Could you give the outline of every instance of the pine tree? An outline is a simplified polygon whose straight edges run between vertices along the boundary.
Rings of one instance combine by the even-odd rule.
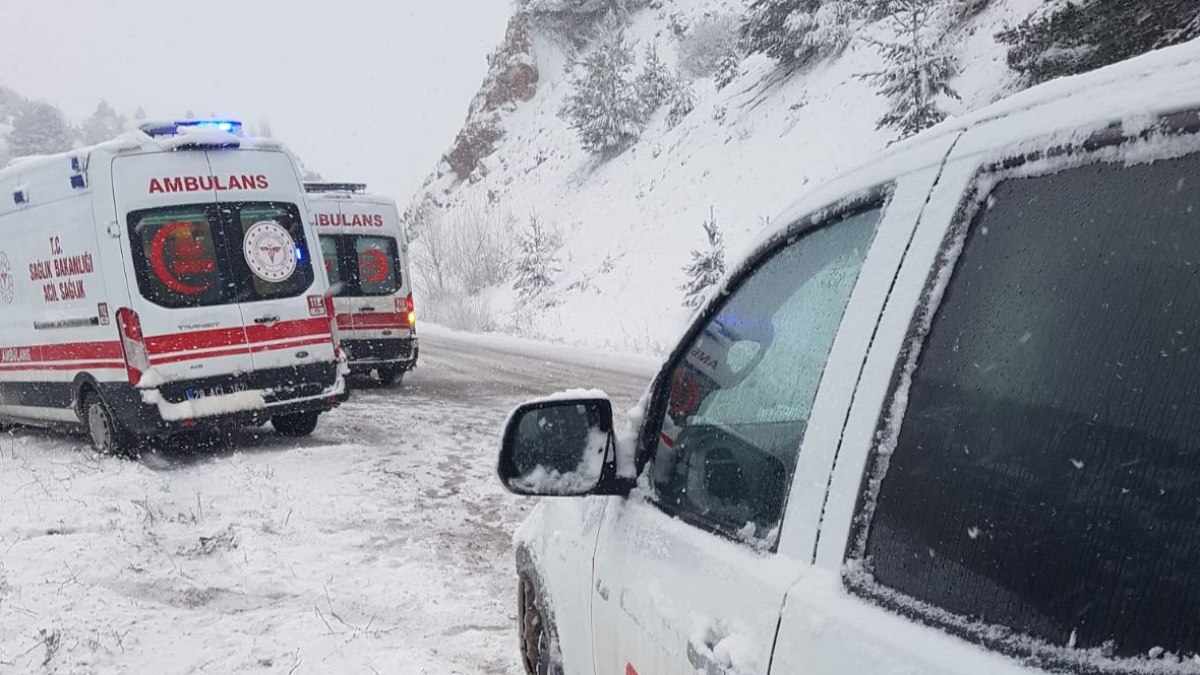
[[[705,291],[721,281],[726,271],[724,243],[714,212],[710,208],[710,218],[702,223],[708,245],[706,250],[691,250],[691,261],[682,269],[688,278],[680,288],[684,293],[683,306],[693,308],[700,307],[707,295]]]
[[[814,13],[820,6],[820,0],[751,0],[740,32],[749,53],[763,53],[786,65],[798,65],[808,60],[812,56],[803,43],[803,33],[797,33],[793,16],[798,13],[805,15]]]
[[[63,152],[71,148],[74,138],[74,133],[61,111],[49,104],[40,102],[31,102],[22,108],[13,119],[13,127],[7,138],[9,151],[13,157]]]
[[[528,228],[518,235],[518,254],[516,264],[516,279],[513,285],[522,301],[530,301],[540,297],[553,285],[555,276],[562,271],[561,264],[558,258],[558,252],[562,244],[561,236],[555,229],[548,229],[542,225],[537,215],[530,215]]]
[[[806,21],[802,44],[818,58],[839,55],[848,45],[852,36],[856,7],[848,0],[824,0],[819,8]]]
[[[674,86],[674,82],[666,66],[658,55],[657,45],[652,43],[647,46],[641,72],[638,76],[635,83],[642,106],[643,119],[647,118],[669,101]]]
[[[900,132],[901,137],[910,136],[943,120],[948,116],[937,101],[940,96],[959,99],[949,82],[958,72],[957,61],[940,40],[929,0],[893,0],[894,12],[887,20],[896,31],[891,41],[872,40],[884,59],[884,70],[859,76],[879,88],[879,92],[888,99],[889,109],[877,122],[877,129],[890,128]]]
[[[576,132],[584,149],[597,154],[611,155],[631,145],[640,135],[644,121],[644,108],[632,73],[635,55],[620,31],[610,38],[601,42],[579,63],[573,67],[570,77],[571,92],[559,114]]]
[[[723,56],[719,61],[716,70],[713,75],[714,84],[718,90],[723,89],[734,81],[740,73],[741,54],[736,51],[731,51]]]
[[[1193,0],[1085,0],[1058,4],[1047,11],[1036,13],[1017,27],[999,34],[1000,41],[1011,45],[1007,58],[1010,67],[1022,74],[1027,84],[1037,84],[1057,77],[1085,72],[1136,56],[1151,50],[1181,43],[1200,36],[1200,4]]]
[[[667,124],[669,128],[674,128],[689,114],[695,109],[696,97],[694,90],[690,82],[680,74],[676,73],[674,84],[668,103]]]
[[[115,110],[106,101],[101,100],[92,114],[83,124],[81,129],[84,142],[89,145],[103,142],[114,138],[126,130],[127,122],[126,118]]]

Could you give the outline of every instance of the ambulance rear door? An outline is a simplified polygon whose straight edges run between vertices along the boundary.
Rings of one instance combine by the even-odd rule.
[[[315,272],[312,256],[320,252],[305,223],[303,193],[290,159],[285,153],[271,150],[208,150],[207,154],[213,177],[224,180],[226,189],[219,192],[219,210],[228,226],[231,264],[243,280],[240,301],[254,370],[263,371],[335,362],[334,345],[324,304],[325,284]],[[278,382],[282,385],[315,384],[306,382]]]
[[[132,307],[113,307],[114,323],[136,342],[142,340],[156,381],[166,382],[212,378],[213,387],[238,387],[236,380],[252,366],[237,290],[236,272],[227,255],[228,242],[217,206],[217,192],[204,151],[180,151],[123,156],[113,159],[113,187],[119,234],[129,244],[125,264]]]
[[[400,235],[398,214],[393,204],[358,199],[342,202],[343,241],[346,247],[348,260],[354,264],[356,282],[350,305],[354,337],[361,339],[381,339],[404,338],[410,335],[406,302],[409,280],[406,271],[402,269],[403,241]]]

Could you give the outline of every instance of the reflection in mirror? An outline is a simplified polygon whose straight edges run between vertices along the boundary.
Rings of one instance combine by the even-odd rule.
[[[502,448],[500,474],[507,488],[520,494],[553,496],[582,495],[590,492],[600,483],[611,440],[612,416],[610,402],[602,399],[533,402],[517,409],[510,419]]]

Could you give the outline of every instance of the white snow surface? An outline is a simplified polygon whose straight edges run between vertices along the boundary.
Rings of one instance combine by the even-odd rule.
[[[465,675],[520,673],[515,632],[515,586],[510,537],[531,502],[505,494],[494,477],[495,428],[523,393],[478,395],[458,401],[454,382],[434,382],[428,369],[411,376],[404,390],[358,391],[350,402],[324,418],[314,437],[298,442],[273,436],[268,430],[245,439],[239,452],[220,451],[191,455],[173,448],[139,462],[92,456],[82,438],[27,430],[0,433],[0,673],[156,674],[213,673],[361,673]]]
[[[550,294],[559,304],[536,317],[527,331],[552,340],[659,355],[676,340],[692,313],[681,305],[682,268],[693,251],[706,245],[701,225],[712,209],[725,235],[729,270],[763,233],[789,224],[773,217],[814,187],[865,162],[895,140],[893,133],[874,129],[887,104],[858,75],[880,70],[879,55],[865,40],[857,39],[843,55],[787,76],[763,56],[744,60],[740,77],[719,92],[709,80],[696,80],[697,108],[672,130],[667,127],[664,109],[653,118],[637,144],[605,163],[585,153],[558,113],[569,89],[563,67],[567,56],[552,38],[534,33],[540,81],[535,97],[503,115],[506,137],[472,180],[461,180],[444,165],[424,189],[436,200],[455,208],[492,201],[523,221],[536,211],[543,224],[559,228],[564,237],[563,271]],[[1035,0],[1008,0],[994,4],[952,36],[963,70],[954,83],[963,100],[946,102],[947,109],[956,116],[984,107],[1012,91],[1014,78],[1004,61],[1005,49],[993,35],[1023,19],[1040,4]],[[678,44],[670,28],[672,17],[693,25],[708,13],[739,9],[739,0],[681,0],[635,13],[626,34],[642,48],[653,41],[670,68],[676,64]],[[502,326],[521,304],[510,287],[502,287],[485,294],[496,324]]]

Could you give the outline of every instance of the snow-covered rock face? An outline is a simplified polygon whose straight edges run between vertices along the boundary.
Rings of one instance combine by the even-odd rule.
[[[896,140],[895,132],[875,129],[889,105],[862,76],[882,70],[879,50],[866,38],[887,38],[888,24],[863,23],[843,53],[789,73],[762,55],[743,60],[735,80],[718,90],[711,77],[689,81],[697,99],[693,110],[673,126],[665,106],[648,118],[638,141],[613,158],[603,160],[586,152],[559,113],[569,92],[570,40],[550,33],[540,22],[528,20],[528,6],[519,8],[458,140],[413,203],[437,204],[446,221],[484,205],[521,226],[535,213],[541,223],[562,233],[561,271],[537,311],[531,311],[508,282],[470,298],[489,319],[478,325],[575,343],[657,354],[674,343],[692,313],[684,304],[685,268],[693,252],[708,247],[703,223],[713,216],[723,232],[732,270],[748,245],[761,238],[762,230],[784,227],[774,216],[815,186],[863,162]],[[1021,21],[1040,4],[1035,0],[995,0],[986,10],[947,35],[961,71],[951,84],[962,100],[943,100],[946,111],[957,116],[987,104],[1014,90],[1016,78],[1005,63],[1005,47],[994,34]],[[648,47],[653,46],[672,74],[679,68],[681,48],[693,29],[713,16],[743,13],[741,0],[677,0],[651,3],[628,14],[625,36],[636,52],[639,70]],[[422,241],[413,242],[419,260]]]

